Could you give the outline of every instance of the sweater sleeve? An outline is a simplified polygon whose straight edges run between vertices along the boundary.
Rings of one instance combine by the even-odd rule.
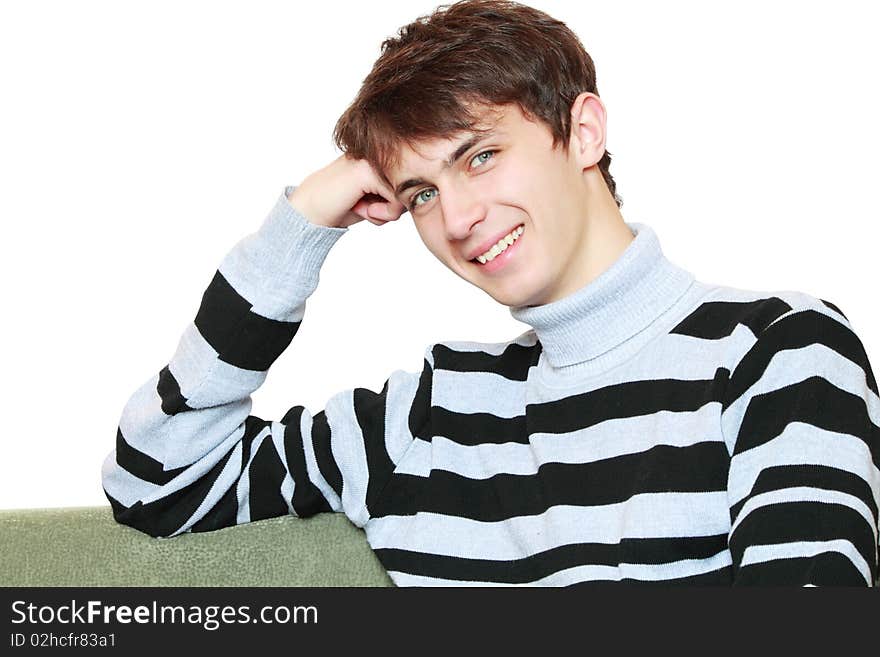
[[[409,423],[417,421],[430,368],[426,359],[422,374],[397,370],[388,377],[380,393],[360,387],[333,395],[323,410],[313,415],[301,405],[292,406],[279,421],[251,416],[252,394],[263,382],[271,365],[291,342],[301,324],[306,301],[318,284],[320,267],[333,244],[349,229],[313,225],[289,204],[287,187],[257,232],[244,238],[226,255],[204,293],[194,321],[186,328],[170,361],[135,391],[123,408],[117,430],[115,448],[104,461],[101,481],[116,520],[154,537],[168,537],[187,532],[201,532],[281,515],[310,516],[323,511],[344,512],[357,526],[364,526],[385,484],[412,441]]]
[[[862,344],[844,315],[833,304],[816,301],[816,308],[794,309],[780,316],[761,331],[731,375],[722,408],[722,431],[731,453],[728,487],[731,525],[729,545],[733,561],[734,584],[785,585],[875,585],[878,571],[878,501],[880,497],[880,412],[877,383]]]

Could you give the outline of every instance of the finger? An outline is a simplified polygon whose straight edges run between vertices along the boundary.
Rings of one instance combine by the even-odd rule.
[[[402,215],[406,210],[405,206],[396,196],[393,189],[385,183],[381,176],[375,173],[374,168],[374,179],[378,186],[378,190],[381,196],[381,201],[385,202],[389,209],[391,214],[393,214],[395,219]],[[378,199],[370,199],[373,200],[380,200]]]
[[[375,219],[379,219],[385,221],[391,221],[397,218],[392,212],[388,204],[389,203],[372,203],[369,205],[368,212],[369,216]]]
[[[388,203],[389,210],[393,213],[398,217],[407,211],[405,205],[394,196],[392,191],[390,189],[388,198],[391,199]]]
[[[406,206],[398,201],[395,200],[385,204],[385,209],[388,217],[392,220],[399,219],[407,210]]]
[[[350,211],[363,219],[370,220],[372,219],[369,212],[369,203],[361,199],[352,207]]]
[[[405,206],[399,202],[395,201],[388,204],[387,208],[393,218],[397,219],[404,214],[407,210]]]

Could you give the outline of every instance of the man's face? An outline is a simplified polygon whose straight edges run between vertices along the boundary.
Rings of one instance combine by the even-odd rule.
[[[506,306],[539,305],[552,302],[578,289],[576,278],[579,274],[576,261],[587,233],[586,201],[582,167],[559,146],[553,150],[551,130],[542,123],[528,121],[516,103],[498,108],[502,113],[485,115],[478,128],[493,126],[492,133],[471,144],[448,169],[445,161],[475,135],[469,132],[456,135],[451,139],[433,139],[416,143],[414,149],[403,145],[397,166],[387,172],[401,202],[409,209],[423,243],[444,265]],[[517,239],[497,256],[498,246],[483,265],[477,258],[505,237]],[[418,184],[405,184],[418,179]]]

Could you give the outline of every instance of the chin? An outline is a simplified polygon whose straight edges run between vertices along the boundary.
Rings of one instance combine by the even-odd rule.
[[[496,281],[496,285],[486,286],[480,285],[478,281],[469,277],[461,276],[466,281],[480,289],[498,303],[508,307],[517,307],[527,305],[533,306],[541,304],[540,298],[544,296],[543,292],[544,287],[536,286],[532,280],[525,284],[518,283],[514,278]]]
[[[530,295],[525,291],[496,291],[483,290],[496,301],[502,305],[509,307],[516,307],[528,304],[531,305],[537,305],[530,302]]]

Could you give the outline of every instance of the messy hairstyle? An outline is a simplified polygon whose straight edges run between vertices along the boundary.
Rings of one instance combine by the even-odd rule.
[[[536,9],[507,0],[464,0],[439,6],[434,12],[400,28],[397,35],[382,42],[381,53],[355,98],[335,124],[333,139],[338,148],[353,158],[367,160],[390,187],[386,172],[397,165],[398,146],[426,139],[451,137],[459,131],[480,132],[475,128],[483,110],[516,102],[528,120],[537,120],[548,126],[553,136],[553,149],[561,142],[564,153],[568,152],[572,103],[584,91],[598,95],[594,63],[576,35],[565,24]],[[612,155],[606,150],[597,165],[618,207],[623,205],[609,170]]]

